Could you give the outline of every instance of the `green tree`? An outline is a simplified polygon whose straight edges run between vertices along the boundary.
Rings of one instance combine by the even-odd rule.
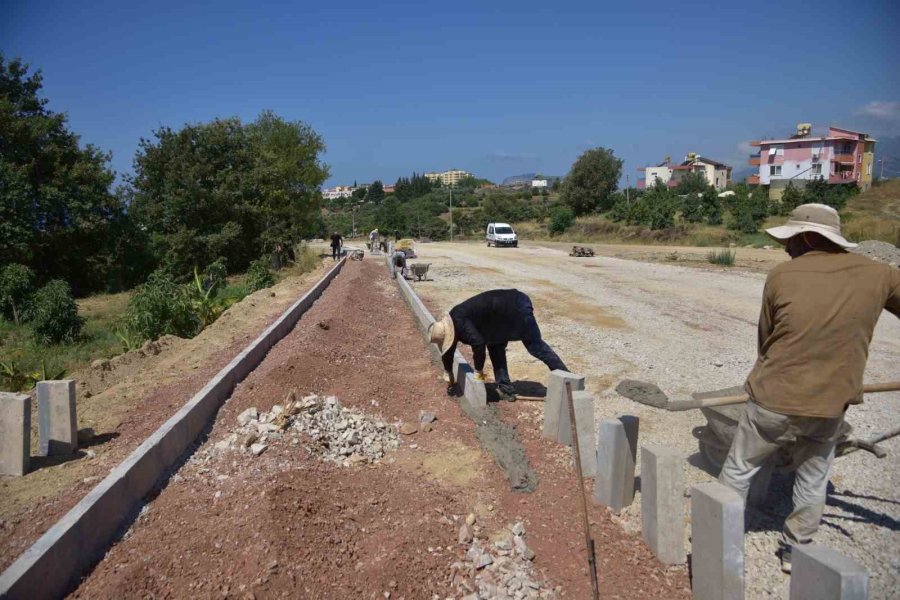
[[[773,208],[777,209],[777,213],[783,215],[787,215],[794,209],[805,202],[803,191],[794,186],[793,182],[789,182],[787,186],[784,190],[778,206]]]
[[[187,279],[195,266],[208,264],[222,256],[234,272],[244,270],[253,259],[273,249],[276,243],[290,249],[317,221],[320,199],[319,187],[328,176],[327,167],[318,160],[324,147],[321,137],[303,122],[287,122],[267,110],[256,121],[245,125],[238,118],[219,119],[203,124],[187,125],[179,131],[164,127],[154,132],[154,140],[142,139],[134,163],[135,174],[131,177],[133,218],[149,233],[153,252],[158,264],[178,279]]]
[[[722,204],[717,191],[714,187],[710,186],[702,193],[700,199],[701,211],[704,221],[711,225],[720,225],[722,222]]]
[[[560,234],[567,230],[575,221],[575,214],[571,209],[565,206],[555,206],[550,212],[550,221],[548,225],[548,229],[551,234]]]
[[[676,188],[677,195],[698,194],[702,194],[710,185],[705,176],[702,172],[687,172],[682,178]]]
[[[560,197],[563,203],[567,204],[578,216],[596,211],[603,212],[612,208],[611,193],[615,190],[622,171],[623,161],[615,157],[613,150],[600,147],[586,151],[577,159],[562,186]]]
[[[41,343],[46,344],[77,341],[85,320],[78,314],[77,306],[72,295],[70,287],[64,280],[52,280],[36,291],[28,311],[28,318],[30,322],[36,339]]]
[[[369,187],[366,193],[365,200],[371,202],[377,206],[381,204],[385,196],[382,182],[379,180],[375,180]]]
[[[0,269],[0,314],[16,323],[20,323],[35,289],[34,285],[35,277],[32,270],[22,264],[9,264]]]
[[[42,282],[55,278],[65,278],[79,294],[111,286],[123,278],[121,260],[138,236],[129,237],[128,217],[123,200],[110,191],[115,175],[109,166],[110,156],[91,145],[81,146],[77,135],[69,130],[66,115],[48,110],[46,98],[41,97],[42,77],[39,70],[29,74],[29,67],[16,59],[7,61],[0,53],[0,264],[19,263],[31,268]]]

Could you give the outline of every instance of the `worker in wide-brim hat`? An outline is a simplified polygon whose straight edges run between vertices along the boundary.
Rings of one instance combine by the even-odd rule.
[[[900,271],[846,250],[857,246],[842,236],[839,213],[823,204],[805,204],[794,209],[785,225],[768,229],[766,233],[783,245],[792,260],[777,266],[770,272],[765,285],[758,328],[758,358],[745,384],[750,399],[738,427],[719,479],[746,499],[751,480],[771,455],[792,442],[794,462],[797,466],[793,496],[794,506],[784,525],[779,553],[784,571],[790,572],[791,546],[810,543],[820,524],[825,505],[828,477],[847,406],[862,402],[863,376],[873,331],[884,308],[900,318]]]
[[[567,370],[566,366],[556,353],[543,341],[530,298],[524,293],[514,289],[485,291],[454,307],[439,321],[432,324],[429,330],[430,341],[440,347],[445,372],[444,378],[448,384],[448,393],[455,393],[455,383],[453,371],[455,350],[459,342],[472,346],[476,379],[484,381],[485,353],[489,354],[496,382],[501,399],[512,401],[516,400],[516,392],[509,375],[506,356],[508,342],[521,341],[529,353],[545,363],[549,369]]]

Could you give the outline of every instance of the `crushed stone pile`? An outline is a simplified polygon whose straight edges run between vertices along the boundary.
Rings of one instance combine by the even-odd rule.
[[[482,533],[475,524],[474,515],[470,515],[459,531],[459,543],[469,545],[463,561],[454,562],[451,566],[451,583],[461,596],[462,600],[511,600],[556,598],[558,590],[549,587],[537,577],[531,562],[536,557],[525,541],[525,529],[522,523],[518,522],[506,530],[492,543],[477,536]]]
[[[875,240],[867,240],[859,243],[857,247],[850,250],[851,252],[866,256],[876,261],[885,263],[895,268],[900,268],[900,248],[886,242]]]
[[[276,405],[268,412],[260,412],[254,407],[249,408],[237,416],[238,428],[214,446],[219,450],[236,450],[258,456],[264,452],[269,444],[289,436],[291,445],[298,445],[300,441],[296,434],[305,434],[311,441],[313,450],[327,460],[346,466],[378,461],[384,457],[387,451],[396,450],[400,444],[399,435],[392,425],[361,412],[343,407],[336,397],[321,397],[313,395],[296,400],[293,391],[283,405]]]

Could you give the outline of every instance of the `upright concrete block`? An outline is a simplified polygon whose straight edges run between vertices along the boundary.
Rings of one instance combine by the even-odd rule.
[[[597,472],[597,451],[596,447],[594,409],[595,399],[593,395],[585,391],[573,391],[573,401],[578,439],[579,451],[583,476],[595,476]],[[571,446],[571,429],[569,429],[569,443]],[[568,415],[568,406],[566,402],[564,405]],[[570,420],[565,424],[569,427]]]
[[[813,544],[792,547],[792,569],[790,587],[790,600],[866,600],[868,596],[868,574],[862,565],[830,548]]]
[[[472,370],[466,373],[465,385],[463,392],[466,398],[473,407],[487,407],[487,396],[485,383],[475,379],[475,374]]]
[[[624,423],[618,419],[609,419],[601,421],[599,428],[596,463],[597,467],[594,496],[595,501],[606,506],[617,513],[630,504],[633,498],[634,476],[634,464],[632,459],[629,479],[629,459],[630,451]]]
[[[60,380],[56,381],[42,381],[37,383],[38,417],[38,454],[42,456],[73,454],[77,449],[76,387],[74,380]]]
[[[743,499],[736,492],[717,482],[695,485],[691,493],[691,540],[692,558],[691,562],[693,598],[697,600],[742,600],[744,596],[744,559],[743,555],[744,515]]]
[[[626,458],[624,473],[624,498],[625,506],[630,506],[634,499],[635,483],[635,470],[637,455],[637,451],[639,428],[639,417],[630,415],[624,415],[617,418],[623,424],[628,445],[628,452]]]
[[[659,561],[666,565],[683,564],[685,557],[683,537],[684,531],[684,496],[683,457],[671,449],[646,445],[642,448],[641,463],[641,485],[642,537]]]
[[[29,469],[31,438],[31,404],[29,395],[0,392],[0,474],[19,476],[26,475]]]
[[[545,401],[544,412],[543,436],[567,445],[571,445],[571,435],[566,397],[565,381],[571,381],[573,392],[585,390],[585,377],[560,370],[555,370],[550,373]]]

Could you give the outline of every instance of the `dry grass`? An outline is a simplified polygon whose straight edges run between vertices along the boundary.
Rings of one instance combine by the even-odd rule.
[[[842,214],[844,234],[852,241],[858,241],[873,239],[884,241],[900,247],[900,179],[886,181],[875,187],[852,198]]]

